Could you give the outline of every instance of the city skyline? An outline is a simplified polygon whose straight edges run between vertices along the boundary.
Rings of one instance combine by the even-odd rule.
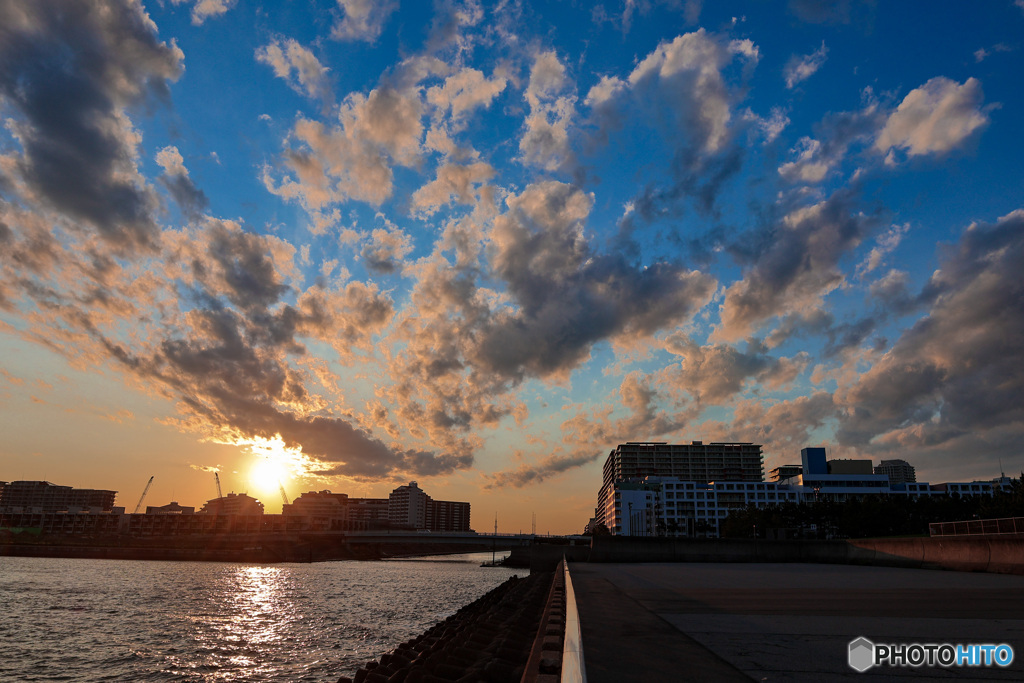
[[[195,505],[216,497],[215,470],[225,491],[247,492],[279,512],[281,496],[325,489],[376,498],[413,479],[441,500],[470,502],[478,527],[497,513],[502,531],[526,530],[577,533],[592,516],[607,453],[624,441],[763,443],[765,471],[798,461],[801,447],[825,445],[831,457],[908,461],[923,482],[987,479],[1024,470],[1024,193],[1022,0],[1004,0],[971,12],[960,3],[897,7],[855,2],[713,3],[649,0],[583,4],[331,0],[266,5],[242,1],[11,0],[0,4],[0,425],[0,478],[119,490],[117,503],[131,510],[152,475],[147,502]]]

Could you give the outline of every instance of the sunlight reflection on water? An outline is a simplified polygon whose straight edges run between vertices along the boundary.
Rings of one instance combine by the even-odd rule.
[[[307,565],[258,565],[25,558],[0,558],[0,681],[332,681],[423,631],[508,578],[514,570],[478,567],[487,553],[444,558],[378,562],[338,562]]]

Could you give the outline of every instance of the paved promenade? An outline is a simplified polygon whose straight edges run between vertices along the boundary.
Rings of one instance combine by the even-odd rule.
[[[969,681],[1024,680],[1024,576],[846,565],[714,563],[662,564],[569,564],[580,616],[587,678],[590,683],[637,681],[854,681],[870,679]],[[861,635],[876,643],[1005,643],[1012,646],[1016,657],[1010,668],[988,667],[876,667],[861,675],[847,665],[848,642]]]

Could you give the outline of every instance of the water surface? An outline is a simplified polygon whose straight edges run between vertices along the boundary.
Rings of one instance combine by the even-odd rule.
[[[515,574],[517,570],[479,567],[492,553],[369,562],[345,561],[310,564],[255,565],[251,564],[0,557],[0,681],[312,681],[333,682],[441,620]]]

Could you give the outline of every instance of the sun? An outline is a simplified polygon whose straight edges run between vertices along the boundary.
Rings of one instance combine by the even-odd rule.
[[[251,467],[249,473],[249,480],[254,487],[263,492],[277,491],[280,484],[289,477],[289,472],[283,464],[269,457],[261,457]]]
[[[308,466],[307,459],[301,454],[301,449],[288,447],[280,435],[276,435],[271,439],[256,437],[237,443],[246,447],[253,457],[247,476],[249,485],[261,500],[265,503],[276,500],[280,494],[282,487],[286,488],[297,478],[302,478]]]

